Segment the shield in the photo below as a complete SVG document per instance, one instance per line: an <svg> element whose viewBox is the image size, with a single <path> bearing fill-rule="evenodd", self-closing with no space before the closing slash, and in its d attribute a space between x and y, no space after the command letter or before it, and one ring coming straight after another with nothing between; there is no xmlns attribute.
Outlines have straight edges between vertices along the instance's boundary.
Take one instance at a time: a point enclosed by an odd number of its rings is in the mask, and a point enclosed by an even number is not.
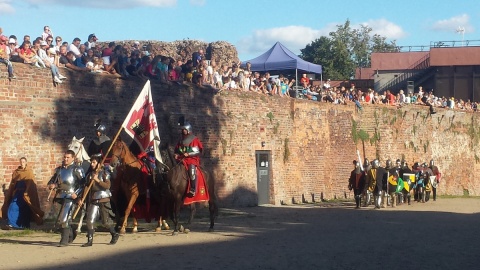
<svg viewBox="0 0 480 270"><path fill-rule="evenodd" d="M397 180L397 179L394 175L390 175L388 178L388 191L389 193L396 192L398 183Z"/></svg>
<svg viewBox="0 0 480 270"><path fill-rule="evenodd" d="M405 188L405 183L402 178L398 178L397 181L398 183L396 187L396 191L394 192L399 193ZM407 187L409 187L408 185L407 183ZM410 189L406 190L409 191L409 190Z"/></svg>
<svg viewBox="0 0 480 270"><path fill-rule="evenodd" d="M436 177L437 176L430 176L429 179L431 184L433 188L436 188L438 183L437 184Z"/></svg>
<svg viewBox="0 0 480 270"><path fill-rule="evenodd" d="M410 192L410 190L412 190L415 184L415 174L411 173L404 173L403 176L404 185L404 189L408 192Z"/></svg>

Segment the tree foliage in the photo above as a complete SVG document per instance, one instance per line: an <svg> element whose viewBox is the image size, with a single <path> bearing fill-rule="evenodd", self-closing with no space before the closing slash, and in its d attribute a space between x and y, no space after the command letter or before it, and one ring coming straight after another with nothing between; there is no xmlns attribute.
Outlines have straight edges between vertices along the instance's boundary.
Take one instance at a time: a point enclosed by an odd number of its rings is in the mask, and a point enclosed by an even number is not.
<svg viewBox="0 0 480 270"><path fill-rule="evenodd" d="M303 50L302 48L300 57L305 60L313 63L322 65L324 77L336 80L347 80L353 78L356 67L370 67L371 64L370 59L372 52L395 52L399 51L399 47L397 46L395 41L387 42L385 37L376 34L372 35L372 28L365 25L360 25L359 28L352 28L348 19L343 25L337 25L337 30L329 33L328 37L322 36L308 44Z"/></svg>

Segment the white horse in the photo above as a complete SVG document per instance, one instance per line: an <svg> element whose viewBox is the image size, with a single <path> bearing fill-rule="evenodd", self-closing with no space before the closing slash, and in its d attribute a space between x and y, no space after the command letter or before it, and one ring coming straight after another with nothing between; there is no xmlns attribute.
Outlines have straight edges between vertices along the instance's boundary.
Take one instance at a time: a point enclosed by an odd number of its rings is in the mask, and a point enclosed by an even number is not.
<svg viewBox="0 0 480 270"><path fill-rule="evenodd" d="M68 150L72 150L75 154L75 162L76 162L82 166L85 171L86 172L90 166L90 157L85 149L83 145L84 137L80 139L78 139L74 135L71 142L68 146ZM77 229L76 228L77 233L81 233L81 228L83 224L83 220L86 212L85 206L85 202L82 206L80 218Z"/></svg>

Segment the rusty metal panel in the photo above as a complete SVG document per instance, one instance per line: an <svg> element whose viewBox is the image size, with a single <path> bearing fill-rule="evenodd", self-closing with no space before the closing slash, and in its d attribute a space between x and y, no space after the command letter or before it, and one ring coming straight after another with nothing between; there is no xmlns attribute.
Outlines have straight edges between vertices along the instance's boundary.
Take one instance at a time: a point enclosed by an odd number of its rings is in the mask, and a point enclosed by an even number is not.
<svg viewBox="0 0 480 270"><path fill-rule="evenodd" d="M447 48L441 47L443 48L430 48L430 66L461 66L476 65L480 65L480 47L463 47Z"/></svg>
<svg viewBox="0 0 480 270"><path fill-rule="evenodd" d="M394 53L372 53L371 58L371 66L372 70L403 70L413 68L413 65L419 61L424 57L430 53L428 52L398 52Z"/></svg>

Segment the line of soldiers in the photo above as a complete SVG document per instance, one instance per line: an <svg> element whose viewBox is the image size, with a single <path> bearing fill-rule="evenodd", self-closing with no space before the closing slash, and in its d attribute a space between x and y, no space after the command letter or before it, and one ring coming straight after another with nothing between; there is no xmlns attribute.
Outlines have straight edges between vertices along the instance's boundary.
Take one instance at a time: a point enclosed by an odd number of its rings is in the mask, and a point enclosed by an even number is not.
<svg viewBox="0 0 480 270"><path fill-rule="evenodd" d="M349 190L353 190L356 204L356 208L365 207L369 205L373 201L376 209L385 208L387 205L393 207L397 205L405 203L411 204L411 193L414 193L414 200L418 202L425 202L429 201L431 193L433 193L433 200L436 201L436 190L441 178L441 174L433 159L431 160L429 165L425 162L421 164L417 161L410 170L407 163L397 158L395 166L390 159L386 161L386 167L381 167L378 158L370 162L366 158L363 166L359 161L353 160L354 169L351 173L348 186ZM362 204L362 198L364 203Z"/></svg>

